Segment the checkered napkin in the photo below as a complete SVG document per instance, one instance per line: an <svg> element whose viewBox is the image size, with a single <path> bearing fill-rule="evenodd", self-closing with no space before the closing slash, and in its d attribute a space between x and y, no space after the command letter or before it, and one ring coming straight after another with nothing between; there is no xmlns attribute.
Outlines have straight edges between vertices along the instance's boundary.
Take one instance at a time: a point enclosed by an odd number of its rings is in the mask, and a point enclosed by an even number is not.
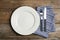
<svg viewBox="0 0 60 40"><path fill-rule="evenodd" d="M54 32L55 31L55 28L54 25L55 25L55 22L54 21L55 21L54 18L55 15L51 6L36 7L36 10L39 14L40 15L40 12L41 10L43 11L45 7L47 8L47 11L46 11L46 17L48 18L46 19L46 31L42 31L40 29L41 26L39 26L39 28L35 32L34 34L37 34L44 37L48 37L48 34L49 32ZM43 21L44 19L43 20L41 19L39 19ZM43 22L42 23L43 24ZM42 26L43 26L43 25Z"/></svg>

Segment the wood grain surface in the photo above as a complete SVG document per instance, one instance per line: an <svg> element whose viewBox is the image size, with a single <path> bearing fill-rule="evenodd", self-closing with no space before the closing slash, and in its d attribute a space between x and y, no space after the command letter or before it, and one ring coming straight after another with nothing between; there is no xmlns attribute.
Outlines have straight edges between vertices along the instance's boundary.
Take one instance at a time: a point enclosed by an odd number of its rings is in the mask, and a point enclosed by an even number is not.
<svg viewBox="0 0 60 40"><path fill-rule="evenodd" d="M0 0L0 40L60 40L60 0ZM34 8L38 6L52 6L53 8L53 10L55 14L55 22L56 32L49 33L49 37L48 38L44 38L40 36L32 34L33 35L24 36L20 35L15 32L14 31L11 26L10 23L10 18L13 12L16 8L17 8L21 6L30 6Z"/></svg>

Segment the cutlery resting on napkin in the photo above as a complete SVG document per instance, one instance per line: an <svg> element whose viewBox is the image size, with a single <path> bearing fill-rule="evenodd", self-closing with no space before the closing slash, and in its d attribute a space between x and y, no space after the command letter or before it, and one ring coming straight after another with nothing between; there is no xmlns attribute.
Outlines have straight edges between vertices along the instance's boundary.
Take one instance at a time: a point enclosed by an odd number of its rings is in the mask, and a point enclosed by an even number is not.
<svg viewBox="0 0 60 40"><path fill-rule="evenodd" d="M53 10L51 6L44 6L42 7L36 7L36 11L39 13L40 17L40 25L38 29L36 30L34 34L36 34L47 38L49 33L50 32L54 32L55 30L54 24L55 25L54 19L55 13L54 15Z"/></svg>

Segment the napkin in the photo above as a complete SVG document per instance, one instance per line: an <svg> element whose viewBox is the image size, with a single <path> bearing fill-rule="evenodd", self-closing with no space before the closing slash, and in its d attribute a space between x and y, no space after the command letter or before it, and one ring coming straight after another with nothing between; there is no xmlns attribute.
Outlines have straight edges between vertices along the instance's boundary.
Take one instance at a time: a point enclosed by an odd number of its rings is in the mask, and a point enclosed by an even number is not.
<svg viewBox="0 0 60 40"><path fill-rule="evenodd" d="M50 32L54 32L55 30L55 26L54 28L55 24L54 20L55 22L54 17L55 15L51 6L43 6L41 7L36 7L36 10L39 14L40 16L40 11L42 10L43 12L45 7L47 8L46 17L47 17L46 22L46 30L48 31L44 32L46 31L41 31L40 29L40 25L39 27L35 32L34 34L37 34L44 37L48 37L48 33ZM41 20L41 19L40 18L40 20ZM43 18L43 20L44 20L44 19ZM42 21L42 23L43 23L43 22ZM43 25L42 24L42 26L43 26Z"/></svg>

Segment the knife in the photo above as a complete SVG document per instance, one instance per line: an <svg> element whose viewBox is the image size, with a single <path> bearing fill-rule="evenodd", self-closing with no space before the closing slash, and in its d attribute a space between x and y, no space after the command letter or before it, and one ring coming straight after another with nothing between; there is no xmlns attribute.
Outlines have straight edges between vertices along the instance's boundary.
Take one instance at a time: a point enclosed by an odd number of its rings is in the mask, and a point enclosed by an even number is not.
<svg viewBox="0 0 60 40"><path fill-rule="evenodd" d="M46 33L46 10L47 10L45 6L44 11L44 30Z"/></svg>

